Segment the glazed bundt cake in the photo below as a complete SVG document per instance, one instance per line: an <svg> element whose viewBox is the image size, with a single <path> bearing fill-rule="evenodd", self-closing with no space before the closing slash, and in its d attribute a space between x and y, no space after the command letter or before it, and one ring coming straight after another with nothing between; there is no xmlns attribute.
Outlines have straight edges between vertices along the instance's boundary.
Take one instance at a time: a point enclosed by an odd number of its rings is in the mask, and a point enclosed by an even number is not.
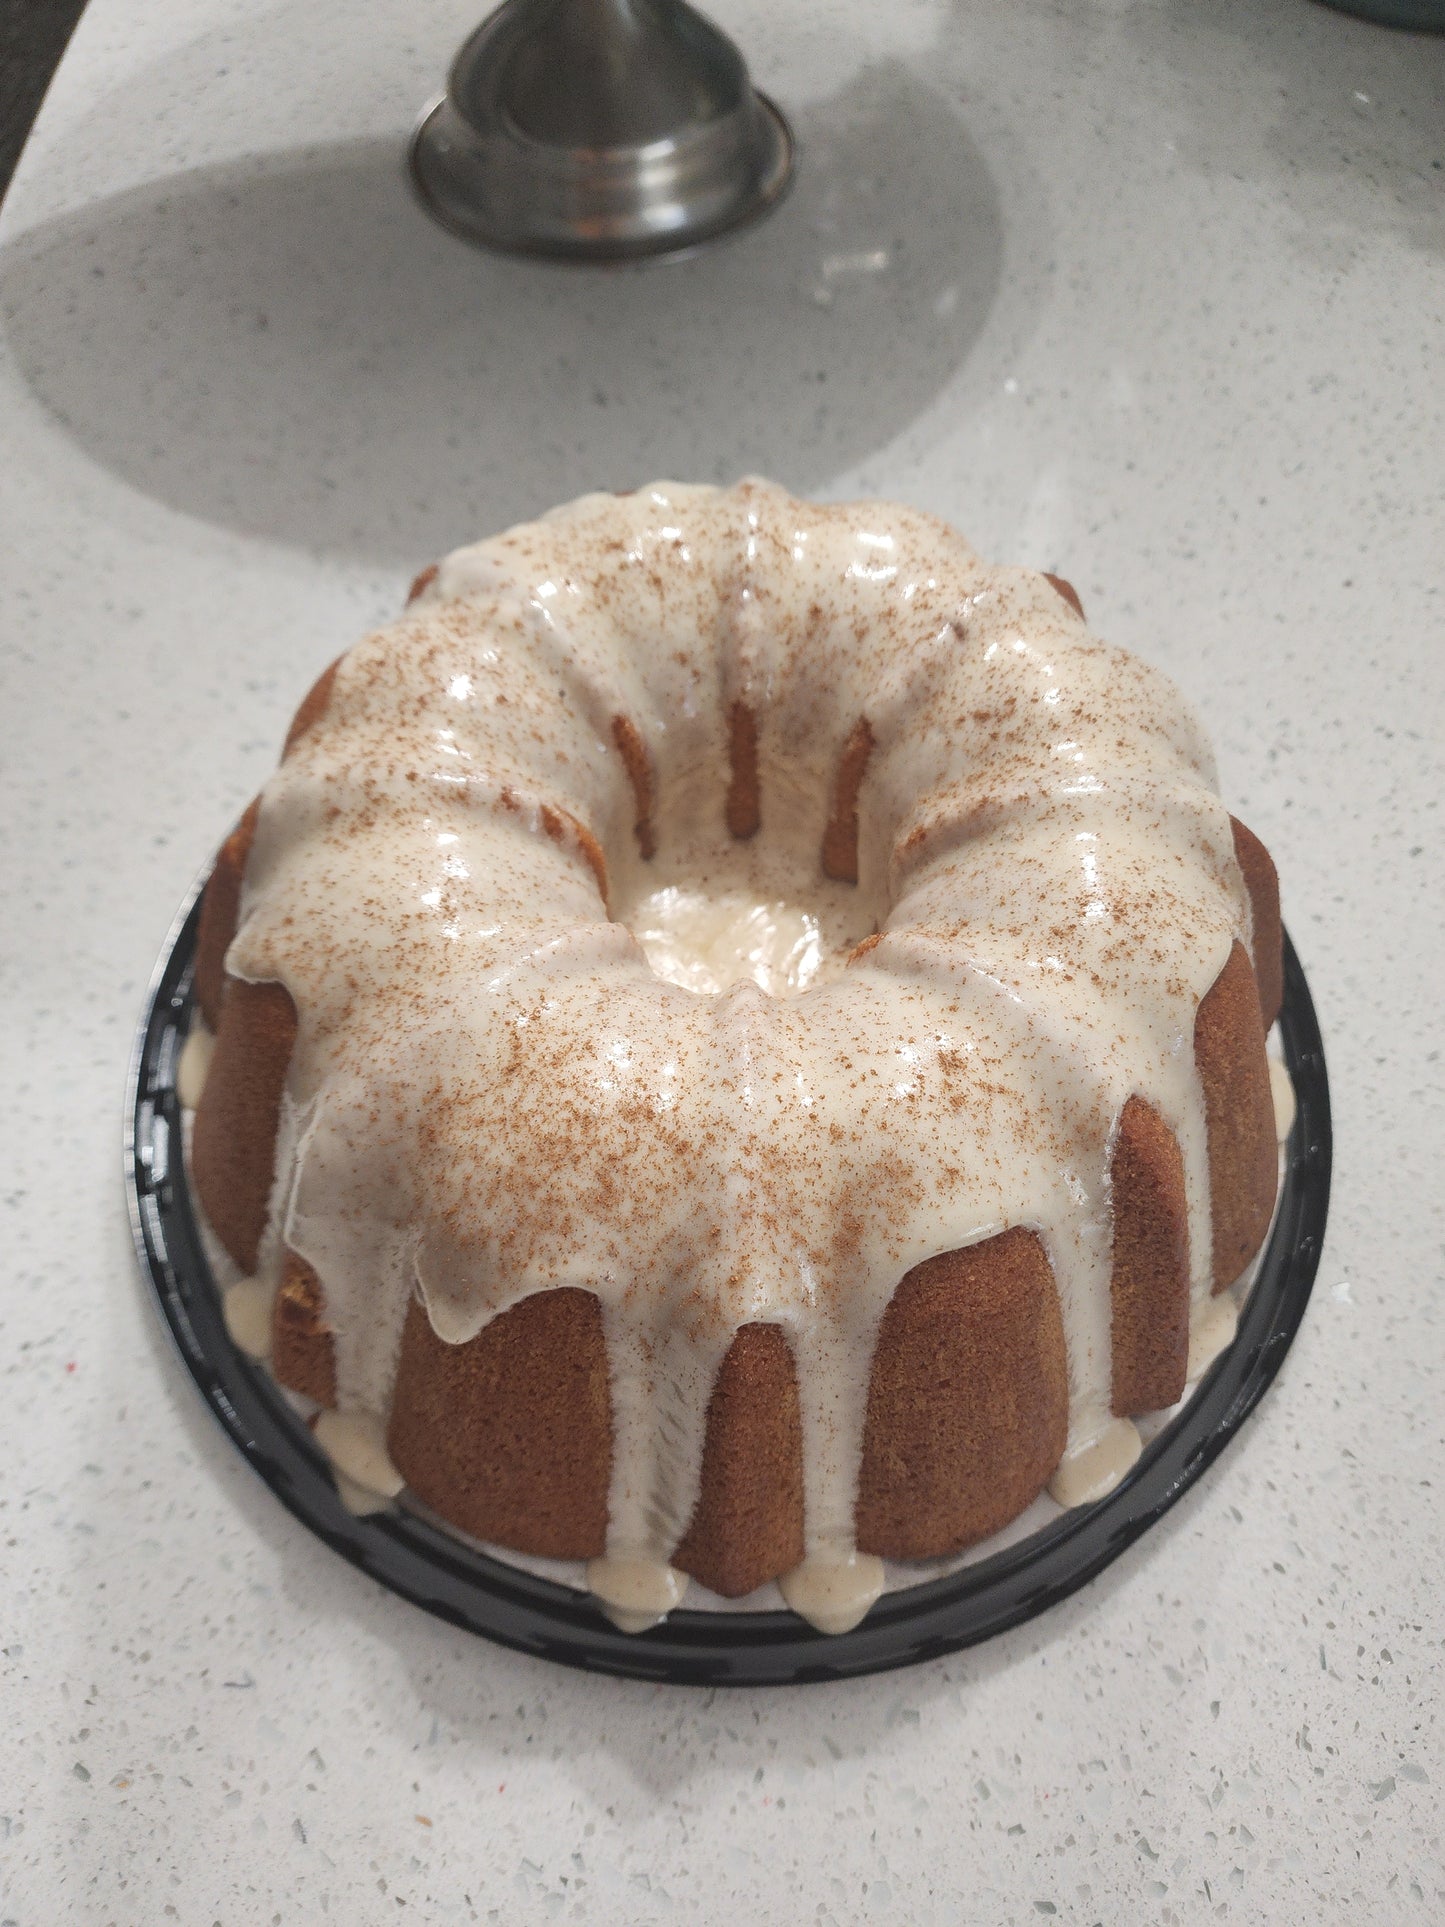
<svg viewBox="0 0 1445 1927"><path fill-rule="evenodd" d="M1166 677L1090 634L1069 585L1022 569L986 567L948 526L896 505L813 506L755 481L727 490L660 484L625 497L594 495L448 558L419 578L407 613L329 668L300 706L279 768L222 849L202 905L195 993L215 1043L194 1123L191 1176L210 1225L246 1278L227 1298L232 1332L321 1410L316 1434L342 1474L377 1492L408 1491L459 1531L519 1552L589 1560L589 1584L620 1625L648 1625L682 1596L688 1574L732 1597L777 1577L790 1604L828 1631L856 1623L883 1584L882 1559L936 1558L999 1530L1048 1487L1064 1504L1105 1491L1139 1451L1133 1418L1179 1401L1213 1296L1244 1272L1270 1224L1278 1166L1265 1037L1281 998L1281 937L1274 866L1218 799L1209 745Z"/></svg>

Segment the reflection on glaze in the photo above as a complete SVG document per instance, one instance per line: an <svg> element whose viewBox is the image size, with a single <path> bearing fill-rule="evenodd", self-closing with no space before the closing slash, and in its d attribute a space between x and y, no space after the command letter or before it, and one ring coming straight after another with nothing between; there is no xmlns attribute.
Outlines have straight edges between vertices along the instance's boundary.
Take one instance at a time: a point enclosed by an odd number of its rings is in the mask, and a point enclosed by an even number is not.
<svg viewBox="0 0 1445 1927"><path fill-rule="evenodd" d="M662 484L629 497L593 496L450 557L403 621L361 643L341 664L328 709L265 788L229 970L287 985L301 1017L283 1111L268 1265L287 1242L317 1269L334 1335L340 1413L384 1438L403 1320L417 1290L443 1340L460 1344L529 1292L577 1284L600 1299L614 1386L608 1550L596 1582L631 1574L619 1613L667 1611L669 1558L693 1514L711 1383L735 1330L751 1320L782 1323L798 1364L808 1559L786 1587L816 1623L839 1618L840 1571L872 1584L853 1542L854 1503L873 1338L897 1280L919 1261L1025 1223L1041 1232L1058 1282L1069 1362L1070 1449L1055 1488L1093 1490L1127 1461L1128 1431L1110 1417L1110 1143L1124 1101L1140 1092L1177 1135L1185 1165L1195 1301L1210 1291L1209 1176L1192 1023L1249 913L1207 744L1177 690L1158 672L1097 640L1039 575L984 566L953 531L892 505L814 508L756 481L726 492ZM738 714L754 719L760 794L756 835L731 797ZM856 802L856 884L823 874L821 851Z"/></svg>

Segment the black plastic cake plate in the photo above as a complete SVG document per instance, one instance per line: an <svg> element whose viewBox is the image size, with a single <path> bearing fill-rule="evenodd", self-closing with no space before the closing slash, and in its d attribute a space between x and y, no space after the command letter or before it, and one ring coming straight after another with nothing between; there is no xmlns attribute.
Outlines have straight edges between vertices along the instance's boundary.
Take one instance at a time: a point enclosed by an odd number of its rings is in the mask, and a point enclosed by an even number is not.
<svg viewBox="0 0 1445 1927"><path fill-rule="evenodd" d="M1318 1265L1327 1213L1332 1158L1328 1083L1315 1012L1298 958L1285 938L1285 999L1279 1025L1298 1104L1273 1231L1235 1337L1181 1413L1148 1445L1131 1473L1104 1500L1068 1512L1024 1540L947 1576L883 1595L858 1627L843 1635L822 1636L788 1611L713 1612L679 1609L646 1634L617 1631L584 1592L525 1572L460 1541L405 1508L355 1518L343 1507L327 1463L272 1378L232 1344L193 1214L183 1167L176 1069L191 1017L199 885L171 932L155 974L132 1062L126 1109L126 1183L138 1253L181 1359L225 1433L281 1501L316 1535L372 1578L447 1621L524 1652L591 1671L700 1686L785 1684L842 1679L929 1660L977 1642L1042 1612L1083 1585L1164 1515L1236 1435L1274 1377L1302 1319Z"/></svg>

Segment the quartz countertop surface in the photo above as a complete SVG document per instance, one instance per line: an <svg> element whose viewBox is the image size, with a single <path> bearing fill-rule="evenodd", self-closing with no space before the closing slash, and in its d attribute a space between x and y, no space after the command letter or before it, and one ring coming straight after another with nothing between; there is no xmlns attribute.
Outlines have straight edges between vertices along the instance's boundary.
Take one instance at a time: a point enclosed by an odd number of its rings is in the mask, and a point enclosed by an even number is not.
<svg viewBox="0 0 1445 1927"><path fill-rule="evenodd" d="M429 226L399 172L405 134L472 18L466 0L91 1L51 88L0 218L0 618L5 1114L0 1321L0 1922L15 1923L778 1923L1438 1921L1442 1916L1445 1342L1442 1324L1441 804L1445 778L1445 40L1379 29L1303 0L717 5L802 140L797 190L770 222L682 267L597 274L484 259ZM378 1589L305 1533L223 1441L169 1352L135 1269L119 1176L124 1068L154 956L187 886L269 768L292 707L324 662L397 607L411 573L440 550L592 487L752 471L820 496L892 495L952 518L983 552L1071 575L1100 631L1163 664L1194 698L1216 742L1226 798L1272 848L1327 1042L1337 1136L1333 1209L1313 1304L1278 1381L1240 1439L1160 1525L1068 1603L979 1649L849 1685L711 1693L585 1677L481 1643Z"/></svg>

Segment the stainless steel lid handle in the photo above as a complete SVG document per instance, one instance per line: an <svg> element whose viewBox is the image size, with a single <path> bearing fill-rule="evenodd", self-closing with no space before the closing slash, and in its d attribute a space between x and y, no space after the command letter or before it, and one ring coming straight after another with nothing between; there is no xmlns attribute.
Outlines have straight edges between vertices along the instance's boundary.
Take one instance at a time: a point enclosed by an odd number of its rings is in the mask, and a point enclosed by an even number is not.
<svg viewBox="0 0 1445 1927"><path fill-rule="evenodd" d="M463 45L452 66L446 96L428 110L413 138L408 165L424 205L444 226L472 242L511 252L595 262L678 256L756 217L779 200L791 177L794 149L790 131L776 107L753 89L744 60L730 40L684 0L507 0Z"/></svg>

